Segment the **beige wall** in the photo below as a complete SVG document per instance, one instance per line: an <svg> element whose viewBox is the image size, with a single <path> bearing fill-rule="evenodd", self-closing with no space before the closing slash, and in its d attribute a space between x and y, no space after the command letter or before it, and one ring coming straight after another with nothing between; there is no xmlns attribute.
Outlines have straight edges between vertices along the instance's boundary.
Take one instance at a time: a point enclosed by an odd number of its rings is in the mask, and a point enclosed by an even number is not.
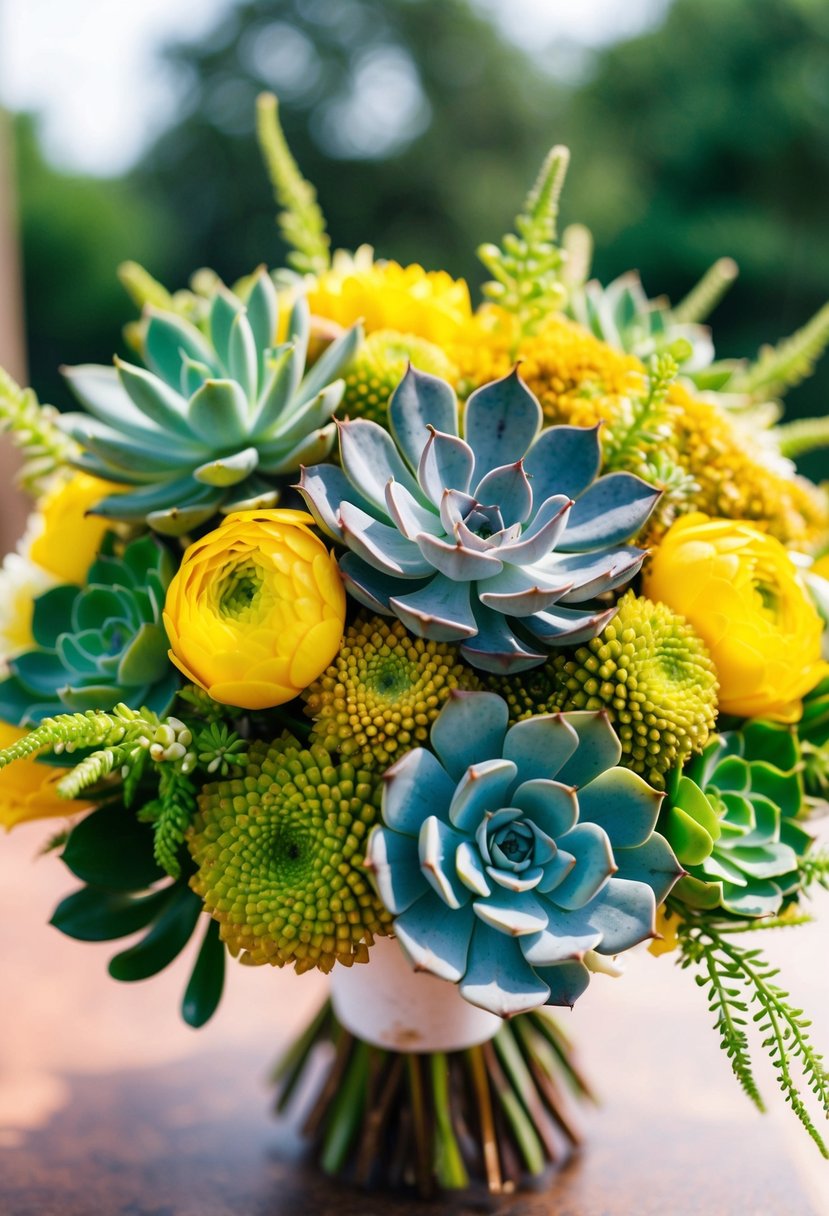
<svg viewBox="0 0 829 1216"><path fill-rule="evenodd" d="M25 381L26 375L23 332L21 287L17 232L10 125L6 116L0 111L0 365L19 381ZM25 522L27 504L25 496L12 484L18 461L15 452L7 437L0 437L0 554L13 548Z"/></svg>

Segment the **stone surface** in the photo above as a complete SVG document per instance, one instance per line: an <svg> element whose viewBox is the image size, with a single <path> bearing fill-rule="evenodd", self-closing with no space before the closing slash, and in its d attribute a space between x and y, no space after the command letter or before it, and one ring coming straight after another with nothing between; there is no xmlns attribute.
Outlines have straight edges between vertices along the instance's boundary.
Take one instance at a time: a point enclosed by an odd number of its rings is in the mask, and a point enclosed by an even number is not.
<svg viewBox="0 0 829 1216"><path fill-rule="evenodd" d="M773 1113L763 1119L744 1100L715 1041L702 993L667 960L638 955L620 981L598 976L567 1022L606 1104L588 1119L588 1149L543 1191L491 1202L484 1196L430 1205L356 1192L319 1178L302 1160L301 1145L290 1126L271 1120L265 1073L280 1044L308 1015L322 995L319 978L230 966L227 998L213 1023L196 1034L179 1023L177 1008L186 979L186 965L178 964L157 980L130 986L108 980L105 965L113 947L80 945L62 938L45 924L53 906L74 884L55 857L32 859L48 830L31 826L0 839L0 1216L364 1216L419 1216L428 1211L454 1216L491 1212L509 1216L818 1216L829 1213L829 1170L784 1107L766 1071L759 1076ZM822 924L766 938L763 943L786 968L787 982L815 1019L815 1039L829 1046L829 1004L825 973L829 899L814 901Z"/></svg>

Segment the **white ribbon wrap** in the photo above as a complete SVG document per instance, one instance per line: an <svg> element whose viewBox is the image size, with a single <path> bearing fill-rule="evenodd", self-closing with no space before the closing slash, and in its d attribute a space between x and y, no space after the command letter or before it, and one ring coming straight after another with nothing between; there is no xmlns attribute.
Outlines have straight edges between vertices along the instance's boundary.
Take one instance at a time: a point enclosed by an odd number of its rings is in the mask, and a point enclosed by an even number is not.
<svg viewBox="0 0 829 1216"><path fill-rule="evenodd" d="M423 1053L464 1050L492 1039L502 1022L498 1016L470 1004L461 996L457 986L425 972L414 970L396 940L382 936L376 940L367 965L335 966L331 978L331 996L336 1016L348 1031L370 1044L389 1050Z"/></svg>

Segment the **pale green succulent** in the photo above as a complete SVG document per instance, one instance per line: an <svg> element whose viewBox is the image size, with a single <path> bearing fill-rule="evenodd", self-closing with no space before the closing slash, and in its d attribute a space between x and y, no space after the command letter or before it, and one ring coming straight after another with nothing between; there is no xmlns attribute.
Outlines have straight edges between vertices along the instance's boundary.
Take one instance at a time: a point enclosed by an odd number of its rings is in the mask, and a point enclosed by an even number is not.
<svg viewBox="0 0 829 1216"><path fill-rule="evenodd" d="M654 935L654 913L683 871L665 840L654 832L662 796L633 771L617 767L622 748L605 714L584 712L528 718L508 728L508 706L498 695L486 692L454 692L431 728L431 750L413 748L384 775L383 822L371 835L367 859L383 903L394 916L394 932L413 965L459 985L465 1000L505 1017L545 1004L572 1005L589 983L590 971L584 956L617 954Z"/></svg>
<svg viewBox="0 0 829 1216"><path fill-rule="evenodd" d="M216 282L205 331L172 312L148 309L143 351L146 369L116 359L114 368L92 365L71 368L66 373L75 394L89 413L63 414L59 424L82 448L73 464L95 476L135 488L102 498L94 513L118 520L144 520L159 533L178 536L207 521L217 512L275 504L284 485L294 479L301 465L324 458L333 446L335 424L330 420L343 395L344 383L336 378L356 349L360 334L355 326L330 345L306 375L305 368L310 318L304 297L296 300L286 327L291 340L278 346L279 299L271 278L264 269L253 276L244 300Z"/></svg>
<svg viewBox="0 0 829 1216"><path fill-rule="evenodd" d="M438 642L459 642L462 656L475 667L503 674L543 664L549 647L569 645L594 637L616 612L603 595L630 581L641 567L646 552L626 542L643 527L660 492L626 471L598 477L601 459L597 429L562 426L542 429L542 408L516 372L477 390L466 401L461 438L457 399L449 383L410 367L388 405L390 432L366 418L343 422L339 429L342 468L330 464L303 468L300 489L320 526L349 549L339 563L348 592L372 611L398 617L411 632Z"/></svg>

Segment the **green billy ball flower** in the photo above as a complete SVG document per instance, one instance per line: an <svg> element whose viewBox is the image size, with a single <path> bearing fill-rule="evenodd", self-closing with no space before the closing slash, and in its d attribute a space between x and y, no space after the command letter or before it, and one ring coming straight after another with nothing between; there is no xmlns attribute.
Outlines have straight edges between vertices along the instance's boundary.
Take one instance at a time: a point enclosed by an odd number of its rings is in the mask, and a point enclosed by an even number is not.
<svg viewBox="0 0 829 1216"><path fill-rule="evenodd" d="M303 693L307 712L315 721L312 740L331 751L336 751L366 767L383 771L401 751L427 744L431 726L454 689L475 690L481 685L474 673L459 660L457 647L412 636L398 620L362 615L347 629L341 648L329 668Z"/></svg>
<svg viewBox="0 0 829 1216"><path fill-rule="evenodd" d="M491 675L486 676L486 687L500 695L508 705L510 725L538 714L558 713L561 691L554 664L548 663L541 667L535 668L506 677Z"/></svg>
<svg viewBox="0 0 829 1216"><path fill-rule="evenodd" d="M374 892L363 864L369 830L379 818L380 780L346 762L337 764L326 750L314 745L307 750L288 734L273 743L253 742L243 774L205 786L199 800L199 813L187 842L198 869L190 883L220 927L220 934L231 953L247 964L294 965L299 974L316 967L327 973L336 963L366 962L375 936L389 933L391 919Z"/></svg>
<svg viewBox="0 0 829 1216"><path fill-rule="evenodd" d="M617 614L598 637L579 647L571 657L561 655L552 660L559 687L558 710L608 710L623 747L622 764L645 776L653 785L664 789L665 773L704 747L715 724L718 686L714 666L703 641L685 621L662 603L655 603L630 591L617 603Z"/></svg>
<svg viewBox="0 0 829 1216"><path fill-rule="evenodd" d="M708 910L720 907L740 917L775 916L800 887L798 863L813 843L810 835L797 820L804 804L799 746L791 728L769 722L751 721L743 729L716 736L700 756L691 761L684 774L677 769L672 775L658 826L687 872L674 889L673 896L693 909Z"/></svg>
<svg viewBox="0 0 829 1216"><path fill-rule="evenodd" d="M420 337L391 330L378 330L366 337L346 371L344 378L346 386L340 413L345 416L368 418L384 426L387 421L389 399L409 366L453 382L457 377L457 369L440 348Z"/></svg>

